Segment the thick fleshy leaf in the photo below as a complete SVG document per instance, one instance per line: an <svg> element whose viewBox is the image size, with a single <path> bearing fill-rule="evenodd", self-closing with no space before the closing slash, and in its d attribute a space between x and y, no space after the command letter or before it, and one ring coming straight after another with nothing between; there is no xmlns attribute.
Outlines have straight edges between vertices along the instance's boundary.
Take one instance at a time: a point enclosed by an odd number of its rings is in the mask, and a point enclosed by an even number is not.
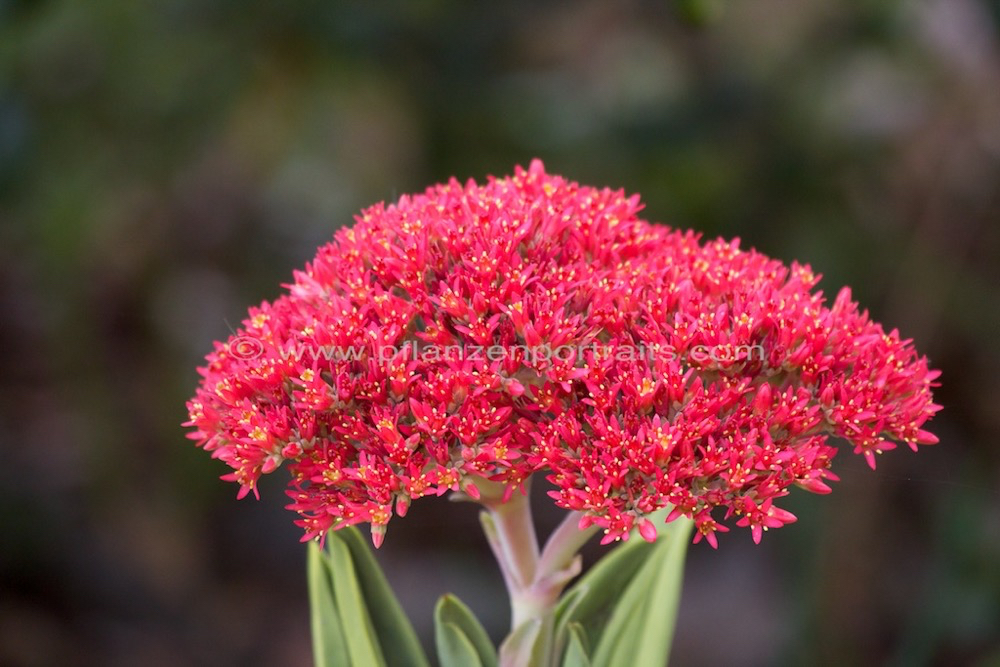
<svg viewBox="0 0 1000 667"><path fill-rule="evenodd" d="M448 623L457 626L474 647L483 667L497 667L497 651L485 630L481 624L470 609L456 597L452 595L445 595L440 598L435 610L435 624L437 629Z"/></svg>
<svg viewBox="0 0 1000 667"><path fill-rule="evenodd" d="M339 616L335 603L330 570L327 556L315 541L308 544L307 567L307 579L309 594L311 627L314 661L315 667L335 667L350 664Z"/></svg>
<svg viewBox="0 0 1000 667"><path fill-rule="evenodd" d="M556 619L561 625L565 625L568 621L575 613L585 595L590 592L591 586L579 583L563 594L557 604L555 615Z"/></svg>
<svg viewBox="0 0 1000 667"><path fill-rule="evenodd" d="M562 667L591 667L591 663L588 655L587 642L582 626L578 623L569 623L567 627L568 642L562 663Z"/></svg>
<svg viewBox="0 0 1000 667"><path fill-rule="evenodd" d="M589 592L589 586L577 586L562 596L558 603L554 616L555 629L554 636L554 655L560 656L569 638L567 628L568 624L572 622L576 611L583 599Z"/></svg>
<svg viewBox="0 0 1000 667"><path fill-rule="evenodd" d="M377 562L366 539L355 527L338 530L339 536L348 548L377 639L389 667L429 667L429 662L415 632Z"/></svg>
<svg viewBox="0 0 1000 667"><path fill-rule="evenodd" d="M512 631L500 646L500 662L505 665L533 665L532 660L538 657L540 653L540 637L543 626L543 620L535 618L524 622Z"/></svg>
<svg viewBox="0 0 1000 667"><path fill-rule="evenodd" d="M350 665L362 665L374 667L382 667L386 665L357 578L348 546L332 532L327 539L330 569L333 581L334 597L339 614L344 635L344 639L350 659Z"/></svg>
<svg viewBox="0 0 1000 667"><path fill-rule="evenodd" d="M667 540L660 560L661 566L655 583L650 587L649 594L650 598L647 608L649 612L639 625L640 633L633 646L634 664L665 664L669 657L683 585L684 565L693 523L686 519L680 519L663 533Z"/></svg>
<svg viewBox="0 0 1000 667"><path fill-rule="evenodd" d="M483 667L474 643L465 635L460 627L453 623L446 622L437 624L435 633L438 655L441 667Z"/></svg>
<svg viewBox="0 0 1000 667"><path fill-rule="evenodd" d="M684 562L689 535L694 523L687 519L678 519L667 526L653 547L653 551L634 578L630 582L615 606L593 654L592 663L595 667L612 667L623 664L664 665L669 655L680 597Z"/></svg>
<svg viewBox="0 0 1000 667"><path fill-rule="evenodd" d="M561 651L567 640L566 627L569 622L579 622L587 635L595 644L600 641L600 637L616 601L622 594L628 584L653 552L653 545L633 535L631 539L614 548L590 568L561 598L556 609L556 650Z"/></svg>

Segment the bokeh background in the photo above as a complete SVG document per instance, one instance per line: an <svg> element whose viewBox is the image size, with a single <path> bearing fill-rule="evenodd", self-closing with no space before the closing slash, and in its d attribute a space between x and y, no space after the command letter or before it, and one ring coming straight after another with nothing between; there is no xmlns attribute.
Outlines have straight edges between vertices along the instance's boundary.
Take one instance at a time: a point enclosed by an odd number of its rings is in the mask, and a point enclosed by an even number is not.
<svg viewBox="0 0 1000 667"><path fill-rule="evenodd" d="M811 262L830 294L846 283L879 320L902 331L944 371L937 447L885 456L875 474L846 450L835 464L843 479L830 497L792 496L787 505L802 518L754 546L745 530L728 534L717 553L702 544L691 550L673 665L999 665L1000 661L1000 4L997 0L794 0L514 3L177 0L0 1L0 665L310 665L304 556L277 474L263 486L263 500L235 502L235 487L216 479L225 470L185 439L181 425L201 357L245 316L247 306L278 296L283 282L362 207L447 179L503 175L536 156L572 179L642 192L649 219L731 237L779 258ZM427 499L392 526L379 557L426 640L436 596L454 590L478 612L498 639L508 623L505 597L471 506ZM539 498L541 531L559 518Z"/></svg>

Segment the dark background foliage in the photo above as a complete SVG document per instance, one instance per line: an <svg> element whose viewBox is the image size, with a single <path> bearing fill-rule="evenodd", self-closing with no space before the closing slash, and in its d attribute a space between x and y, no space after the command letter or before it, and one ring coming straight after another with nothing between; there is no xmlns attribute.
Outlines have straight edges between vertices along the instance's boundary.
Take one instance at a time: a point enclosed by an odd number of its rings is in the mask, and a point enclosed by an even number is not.
<svg viewBox="0 0 1000 667"><path fill-rule="evenodd" d="M280 474L266 481L262 502L234 500L236 488L215 479L225 470L185 439L180 425L202 355L244 317L248 305L279 295L281 284L362 207L446 179L501 175L539 155L554 173L643 194L649 219L731 237L779 258L811 262L829 294L848 283L877 319L901 330L944 371L937 447L885 456L875 474L846 450L835 463L843 479L829 498L795 494L786 504L802 518L754 546L745 530L726 535L720 549L691 548L674 665L1000 665L1000 353L1000 4L995 0L698 0L629 3L366 3L188 0L0 2L0 665L309 665L303 548L284 504ZM379 556L425 637L435 596L450 590L465 598L499 638L507 621L506 601L471 506L421 499L404 521L394 521ZM540 528L550 530L558 517L540 496Z"/></svg>

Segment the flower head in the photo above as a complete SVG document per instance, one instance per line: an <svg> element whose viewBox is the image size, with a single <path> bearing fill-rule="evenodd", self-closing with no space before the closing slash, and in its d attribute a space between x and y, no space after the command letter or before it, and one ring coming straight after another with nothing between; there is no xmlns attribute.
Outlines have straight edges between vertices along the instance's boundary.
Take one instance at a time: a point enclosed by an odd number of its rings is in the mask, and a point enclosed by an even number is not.
<svg viewBox="0 0 1000 667"><path fill-rule="evenodd" d="M657 533L644 516L664 506L697 521L696 537L715 545L725 519L736 516L758 541L762 531L795 520L774 504L793 484L817 493L829 492L832 435L845 439L874 466L876 455L902 441L914 447L936 441L921 425L938 409L929 394L937 375L896 332L886 333L857 308L846 289L827 307L808 266L786 265L722 240L703 244L697 236L639 220L640 200L617 191L587 187L547 174L537 160L511 177L464 185L455 180L362 212L354 226L340 230L276 301L252 309L238 332L209 355L196 396L188 403L193 440L231 467L242 496L254 491L259 477L285 465L291 473L290 497L307 539L346 525L369 522L377 545L393 512L401 516L419 496L462 490L474 498L487 480L513 489L538 470L546 470L557 505L582 512L613 541L636 527L647 540Z"/></svg>

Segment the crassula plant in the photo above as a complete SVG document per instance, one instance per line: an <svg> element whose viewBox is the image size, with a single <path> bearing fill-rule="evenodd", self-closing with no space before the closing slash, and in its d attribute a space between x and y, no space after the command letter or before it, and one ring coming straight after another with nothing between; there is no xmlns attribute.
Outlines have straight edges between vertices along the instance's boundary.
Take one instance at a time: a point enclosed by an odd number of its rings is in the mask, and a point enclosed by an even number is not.
<svg viewBox="0 0 1000 667"><path fill-rule="evenodd" d="M481 504L482 524L510 594L511 632L497 650L466 606L446 595L436 608L438 660L445 665L664 665L668 655L686 545L703 541L714 548L732 527L746 528L756 543L766 531L796 521L781 501L795 487L828 494L836 445L844 442L874 468L877 456L903 442L914 450L937 439L922 426L939 409L930 395L938 375L905 339L873 322L844 289L830 302L815 288L819 278L808 266L782 263L728 240L710 241L640 219L641 201L620 191L587 187L550 174L536 161L509 177L462 184L456 180L363 212L352 227L342 228L275 301L252 308L238 331L209 354L196 395L188 404L192 439L232 469L225 477L256 496L259 477L287 468L292 509L310 546L309 577L317 665L426 665L428 661L355 525L368 524L375 547L382 545L389 523L422 496L449 494ZM551 498L567 517L540 547L526 497L536 476L549 481ZM582 568L577 552L594 533L616 546L570 588Z"/></svg>

